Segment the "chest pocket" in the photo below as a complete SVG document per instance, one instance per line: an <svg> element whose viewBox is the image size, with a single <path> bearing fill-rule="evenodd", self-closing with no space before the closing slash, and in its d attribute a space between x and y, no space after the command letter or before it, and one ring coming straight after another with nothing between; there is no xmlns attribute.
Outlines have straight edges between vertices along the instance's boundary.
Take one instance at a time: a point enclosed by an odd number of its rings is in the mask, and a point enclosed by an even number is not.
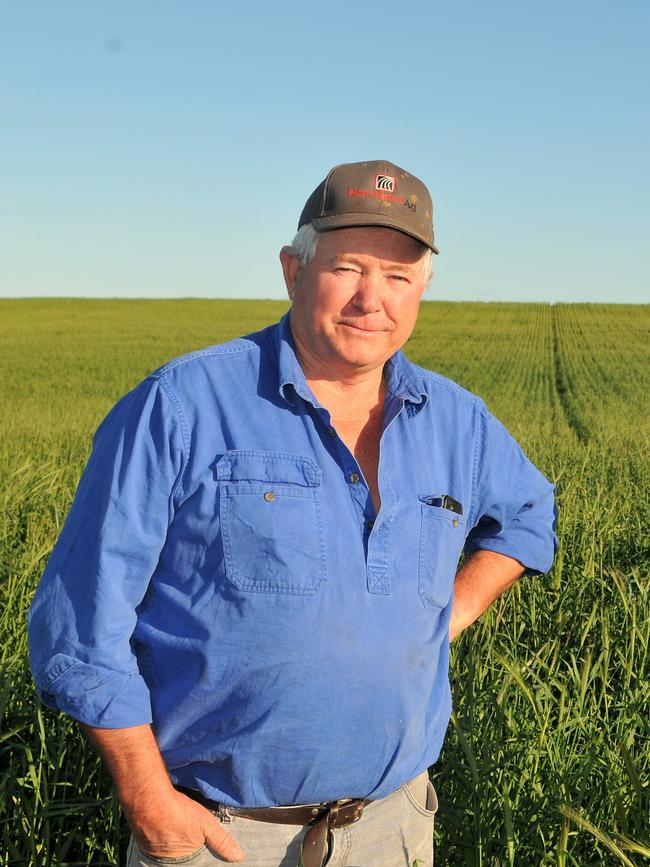
<svg viewBox="0 0 650 867"><path fill-rule="evenodd" d="M419 567L419 594L425 607L431 610L443 608L451 601L456 570L465 539L465 516L459 515L446 508L421 503L421 525Z"/></svg>
<svg viewBox="0 0 650 867"><path fill-rule="evenodd" d="M321 470L311 458L279 453L249 450L227 452L216 465L220 494L220 521L227 578L241 591L313 596L326 581L325 547L320 504Z"/></svg>

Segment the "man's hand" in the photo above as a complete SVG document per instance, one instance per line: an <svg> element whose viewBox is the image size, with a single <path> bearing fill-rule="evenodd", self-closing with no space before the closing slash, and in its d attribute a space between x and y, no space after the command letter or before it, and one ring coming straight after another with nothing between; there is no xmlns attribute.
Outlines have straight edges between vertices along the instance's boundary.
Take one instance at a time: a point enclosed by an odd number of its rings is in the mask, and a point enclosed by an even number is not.
<svg viewBox="0 0 650 867"><path fill-rule="evenodd" d="M496 598L517 581L524 571L524 567L519 561L504 555L485 550L478 550L470 557L456 575L454 586L454 600L449 630L450 642L483 613Z"/></svg>
<svg viewBox="0 0 650 867"><path fill-rule="evenodd" d="M153 796L142 798L137 806L124 812L140 852L153 858L176 858L190 855L206 844L211 851L228 861L241 861L245 855L239 846L210 811L191 799L173 789L162 797Z"/></svg>
<svg viewBox="0 0 650 867"><path fill-rule="evenodd" d="M153 858L169 858L184 857L198 850L205 844L216 854L227 861L236 862L244 860L245 854L233 838L229 836L216 817L207 809L177 791L172 785L151 727L147 725L116 729L104 729L80 724L83 731L100 754L111 774L126 817L139 850Z"/></svg>

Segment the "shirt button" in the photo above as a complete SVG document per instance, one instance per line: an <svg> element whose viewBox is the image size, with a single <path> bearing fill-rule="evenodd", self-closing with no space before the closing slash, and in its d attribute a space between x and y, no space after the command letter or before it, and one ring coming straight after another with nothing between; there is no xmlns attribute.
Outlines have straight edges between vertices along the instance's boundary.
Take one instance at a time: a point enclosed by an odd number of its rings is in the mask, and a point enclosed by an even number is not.
<svg viewBox="0 0 650 867"><path fill-rule="evenodd" d="M349 475L349 482L355 484L359 482L360 478L359 474L355 472L351 472Z"/></svg>
<svg viewBox="0 0 650 867"><path fill-rule="evenodd" d="M264 493L263 497L266 502L273 502L275 499L275 494L271 491L269 491Z"/></svg>
<svg viewBox="0 0 650 867"><path fill-rule="evenodd" d="M330 426L327 430L327 433L332 437L336 437L337 435L335 428Z"/></svg>
<svg viewBox="0 0 650 867"><path fill-rule="evenodd" d="M452 526L455 527L456 527L460 524L459 523L458 519L454 518L452 522Z"/></svg>

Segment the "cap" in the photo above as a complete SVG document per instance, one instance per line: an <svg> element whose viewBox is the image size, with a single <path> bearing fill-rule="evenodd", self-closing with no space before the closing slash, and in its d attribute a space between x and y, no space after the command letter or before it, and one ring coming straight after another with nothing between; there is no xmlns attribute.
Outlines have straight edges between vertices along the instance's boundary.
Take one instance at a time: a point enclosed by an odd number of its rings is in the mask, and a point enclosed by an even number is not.
<svg viewBox="0 0 650 867"><path fill-rule="evenodd" d="M299 219L298 228L310 222L317 231L325 231L347 227L382 226L395 229L419 240L437 254L438 250L434 243L432 216L432 202L428 189L420 180L391 162L380 160L338 165L331 170L325 179L309 197Z"/></svg>

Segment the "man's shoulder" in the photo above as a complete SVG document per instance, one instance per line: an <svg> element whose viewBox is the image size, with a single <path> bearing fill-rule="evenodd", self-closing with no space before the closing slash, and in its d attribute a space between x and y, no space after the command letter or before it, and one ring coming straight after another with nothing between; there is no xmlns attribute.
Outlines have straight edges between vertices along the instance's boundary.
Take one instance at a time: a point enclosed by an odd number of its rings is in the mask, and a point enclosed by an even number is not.
<svg viewBox="0 0 650 867"><path fill-rule="evenodd" d="M177 383L191 383L193 377L218 374L219 370L225 366L231 367L239 365L243 368L250 365L251 361L258 362L261 354L272 349L274 331L277 325L272 325L257 332L235 338L223 343L211 345L173 358L153 371L148 378Z"/></svg>

